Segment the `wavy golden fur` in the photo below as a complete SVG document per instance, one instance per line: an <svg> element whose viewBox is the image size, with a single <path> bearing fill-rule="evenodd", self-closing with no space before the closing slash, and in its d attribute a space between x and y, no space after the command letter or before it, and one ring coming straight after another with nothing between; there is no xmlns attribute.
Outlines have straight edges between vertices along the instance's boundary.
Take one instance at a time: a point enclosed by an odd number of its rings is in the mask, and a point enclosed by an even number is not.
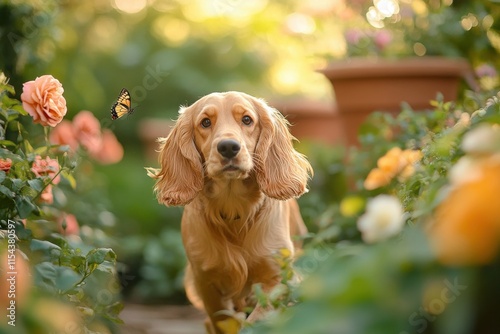
<svg viewBox="0 0 500 334"><path fill-rule="evenodd" d="M216 323L228 316L218 311L229 310L241 311L246 305L253 284L260 283L266 291L280 282L280 270L275 260L276 251L283 249L294 251L292 236L307 233L295 199L307 191L307 182L313 170L305 157L294 149L286 120L280 113L261 100L240 92L226 92L207 95L190 106L180 110L178 120L167 138L160 139L161 145L159 159L161 167L154 175L157 180L155 191L160 202L168 206L185 205L181 226L183 241L188 259L185 280L186 295L195 306L208 312L207 330L212 333L221 333ZM262 317L264 310L258 305L247 319L252 322Z"/></svg>

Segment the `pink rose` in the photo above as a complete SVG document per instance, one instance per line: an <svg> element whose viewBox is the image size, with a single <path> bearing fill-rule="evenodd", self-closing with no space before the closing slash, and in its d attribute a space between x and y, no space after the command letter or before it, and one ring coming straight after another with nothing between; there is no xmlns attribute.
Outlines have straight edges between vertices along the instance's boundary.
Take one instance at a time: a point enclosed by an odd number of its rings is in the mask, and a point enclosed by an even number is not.
<svg viewBox="0 0 500 334"><path fill-rule="evenodd" d="M376 33L374 37L374 41L377 47L381 50L385 49L385 47L391 43L392 39L392 34L390 31L386 30L381 30Z"/></svg>
<svg viewBox="0 0 500 334"><path fill-rule="evenodd" d="M49 126L54 127L60 122L66 114L67 110L65 98L62 95L64 90L60 82L51 75L45 75L38 77L33 81L30 81L23 84L23 92L21 96L23 107L32 117L35 123L39 123L44 126Z"/></svg>
<svg viewBox="0 0 500 334"><path fill-rule="evenodd" d="M74 151L77 149L79 145L73 129L73 126L71 122L64 119L61 123L56 126L50 134L50 141L52 144L63 145L67 145Z"/></svg>
<svg viewBox="0 0 500 334"><path fill-rule="evenodd" d="M0 157L0 170L5 171L7 173L8 173L12 165L12 160L8 158L6 159L1 159Z"/></svg>
<svg viewBox="0 0 500 334"><path fill-rule="evenodd" d="M102 143L101 128L98 119L94 116L92 112L83 110L79 112L73 119L73 127L75 135L77 139L84 148L88 151L91 156L96 156L101 149Z"/></svg>
<svg viewBox="0 0 500 334"><path fill-rule="evenodd" d="M71 214L64 214L64 216L61 216L58 220L58 224L60 233L64 235L77 235L79 232L79 225L75 216ZM64 227L62 226L65 225Z"/></svg>
<svg viewBox="0 0 500 334"><path fill-rule="evenodd" d="M364 34L361 30L357 29L349 29L349 30L345 32L345 38L348 44L353 45L357 45L364 36Z"/></svg>
<svg viewBox="0 0 500 334"><path fill-rule="evenodd" d="M48 186L44 188L40 196L40 199L42 203L47 204L51 204L53 203L53 199L52 186L50 183Z"/></svg>
<svg viewBox="0 0 500 334"><path fill-rule="evenodd" d="M40 156L36 156L31 169L37 177L49 176L47 177L53 178L59 171L60 167L58 161L49 157L44 158L43 160ZM57 175L52 182L54 184L58 184L60 180L60 175Z"/></svg>
<svg viewBox="0 0 500 334"><path fill-rule="evenodd" d="M498 74L495 68L492 66L488 64L482 64L475 69L476 75L481 78L484 77L496 77Z"/></svg>
<svg viewBox="0 0 500 334"><path fill-rule="evenodd" d="M123 157L124 151L122 146L112 131L107 129L103 131L103 138L102 145L101 149L95 157L96 160L102 164L113 164L119 162Z"/></svg>

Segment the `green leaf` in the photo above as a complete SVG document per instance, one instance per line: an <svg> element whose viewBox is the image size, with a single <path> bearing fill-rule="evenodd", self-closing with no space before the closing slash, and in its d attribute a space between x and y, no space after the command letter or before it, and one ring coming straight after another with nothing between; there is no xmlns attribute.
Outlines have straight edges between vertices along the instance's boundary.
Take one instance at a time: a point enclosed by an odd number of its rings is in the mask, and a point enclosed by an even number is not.
<svg viewBox="0 0 500 334"><path fill-rule="evenodd" d="M15 193L10 190L10 189L3 185L0 185L0 193L1 193L7 196L7 197L11 199L15 197Z"/></svg>
<svg viewBox="0 0 500 334"><path fill-rule="evenodd" d="M32 239L31 242L30 247L31 251L46 251L54 249L60 250L62 249L58 246L48 241L44 240Z"/></svg>
<svg viewBox="0 0 500 334"><path fill-rule="evenodd" d="M60 267L56 267L55 285L59 290L64 291L69 290L73 287L79 282L80 282L83 277L84 276L77 273L70 268L62 266Z"/></svg>
<svg viewBox="0 0 500 334"><path fill-rule="evenodd" d="M18 192L24 185L24 181L21 179L17 179L11 179L12 183L12 189L14 192Z"/></svg>
<svg viewBox="0 0 500 334"><path fill-rule="evenodd" d="M86 259L84 256L80 255L73 255L70 260L70 263L73 268L79 268L85 265Z"/></svg>
<svg viewBox="0 0 500 334"><path fill-rule="evenodd" d="M0 171L0 183L1 183L5 180L6 176L6 175L5 171Z"/></svg>
<svg viewBox="0 0 500 334"><path fill-rule="evenodd" d="M19 193L24 196L31 198L35 198L38 195L39 191L37 191L32 188L28 186L24 186L20 191Z"/></svg>
<svg viewBox="0 0 500 334"><path fill-rule="evenodd" d="M8 140L0 140L0 145L6 146L10 146L15 147L16 145L17 144L13 142Z"/></svg>
<svg viewBox="0 0 500 334"><path fill-rule="evenodd" d="M24 109L21 104L17 104L13 106L12 105L12 109L19 113L20 114L24 116L28 115L28 112L24 110Z"/></svg>
<svg viewBox="0 0 500 334"><path fill-rule="evenodd" d="M114 263L115 262L105 261L96 268L99 271L113 275L114 273L115 275L116 269Z"/></svg>
<svg viewBox="0 0 500 334"><path fill-rule="evenodd" d="M27 181L30 187L37 191L37 192L41 192L44 186L44 184L42 180L37 178L38 179L32 179Z"/></svg>
<svg viewBox="0 0 500 334"><path fill-rule="evenodd" d="M57 276L56 266L49 262L43 262L34 266L34 284L36 287L54 292L55 281Z"/></svg>
<svg viewBox="0 0 500 334"><path fill-rule="evenodd" d="M66 170L63 170L61 173L62 176L69 182L70 186L74 189L76 189L76 180L73 175Z"/></svg>
<svg viewBox="0 0 500 334"><path fill-rule="evenodd" d="M17 196L15 199L16 207L20 218L25 218L29 216L33 211L38 212L38 207L28 198L24 196Z"/></svg>
<svg viewBox="0 0 500 334"><path fill-rule="evenodd" d="M116 255L114 251L110 248L99 248L91 250L87 255L86 258L88 264L101 264L106 260L108 260L114 262L116 259Z"/></svg>
<svg viewBox="0 0 500 334"><path fill-rule="evenodd" d="M36 148L34 151L34 153L38 155L42 155L47 153L48 149L46 146L41 146L43 147Z"/></svg>

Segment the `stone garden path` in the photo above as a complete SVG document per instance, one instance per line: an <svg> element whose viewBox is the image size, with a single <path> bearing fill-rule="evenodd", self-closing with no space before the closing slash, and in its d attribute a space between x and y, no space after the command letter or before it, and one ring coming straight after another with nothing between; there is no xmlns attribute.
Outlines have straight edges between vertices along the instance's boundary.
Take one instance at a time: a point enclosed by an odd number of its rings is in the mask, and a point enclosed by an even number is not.
<svg viewBox="0 0 500 334"><path fill-rule="evenodd" d="M203 321L205 316L199 311L191 306L178 306L126 304L124 309L119 316L125 323L121 332L123 334L205 334Z"/></svg>

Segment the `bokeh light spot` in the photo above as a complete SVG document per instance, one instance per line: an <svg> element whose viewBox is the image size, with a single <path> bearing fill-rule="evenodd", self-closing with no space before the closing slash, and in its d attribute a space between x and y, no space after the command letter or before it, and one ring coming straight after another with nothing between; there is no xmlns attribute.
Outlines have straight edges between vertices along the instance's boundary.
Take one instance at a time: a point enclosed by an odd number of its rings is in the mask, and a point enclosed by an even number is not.
<svg viewBox="0 0 500 334"><path fill-rule="evenodd" d="M133 0L135 1L127 0L114 0L115 5L117 9L128 14L134 14L139 12L143 10L147 5L147 0Z"/></svg>

